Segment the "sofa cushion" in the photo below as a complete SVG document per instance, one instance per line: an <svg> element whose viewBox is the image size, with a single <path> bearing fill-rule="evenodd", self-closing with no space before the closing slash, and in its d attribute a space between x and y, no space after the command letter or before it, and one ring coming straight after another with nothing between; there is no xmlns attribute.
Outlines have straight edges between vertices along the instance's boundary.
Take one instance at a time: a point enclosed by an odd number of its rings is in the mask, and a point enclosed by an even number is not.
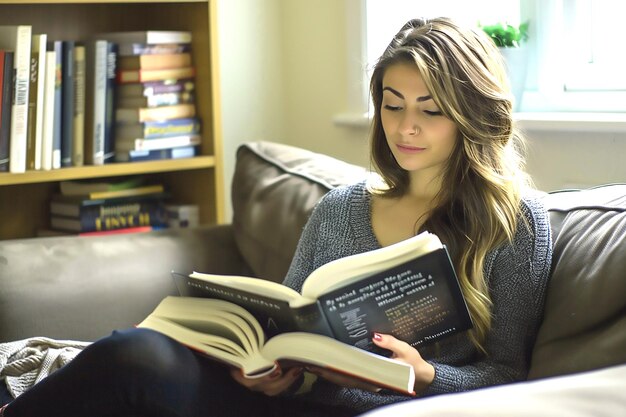
<svg viewBox="0 0 626 417"><path fill-rule="evenodd" d="M549 194L546 199L550 213L554 244L553 268L548 290L544 317L534 349L529 378L535 378L577 372L626 362L626 184L614 184L581 191L562 191Z"/></svg>
<svg viewBox="0 0 626 417"><path fill-rule="evenodd" d="M288 269L304 225L317 202L332 188L357 181L365 177L366 169L327 156L291 146L269 142L251 142L240 146L237 152L235 171L232 183L233 224L236 243L242 255L256 276L278 282L282 281Z"/></svg>

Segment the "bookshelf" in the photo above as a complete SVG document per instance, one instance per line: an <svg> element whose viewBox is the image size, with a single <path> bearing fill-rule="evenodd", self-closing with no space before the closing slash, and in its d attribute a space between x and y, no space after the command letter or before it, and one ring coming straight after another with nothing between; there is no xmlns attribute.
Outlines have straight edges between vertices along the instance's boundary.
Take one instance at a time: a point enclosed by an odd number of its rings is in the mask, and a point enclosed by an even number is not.
<svg viewBox="0 0 626 417"><path fill-rule="evenodd" d="M48 228L49 221L48 202L51 195L57 190L59 181L96 178L107 178L130 175L143 175L165 184L172 196L172 202L198 205L200 209L200 224L222 223L224 219L224 200L221 133L217 66L216 15L216 0L137 0L133 1L107 0L18 0L12 1L0 0L0 25L26 24L33 26L33 33L47 33L49 38L82 40L93 34L114 31L163 30L187 30L193 33L192 48L196 73L196 110L202 121L202 141L200 155L193 158L144 162L114 163L101 166L71 167L48 171L28 171L22 174L0 173L0 240L35 237L37 230Z"/></svg>

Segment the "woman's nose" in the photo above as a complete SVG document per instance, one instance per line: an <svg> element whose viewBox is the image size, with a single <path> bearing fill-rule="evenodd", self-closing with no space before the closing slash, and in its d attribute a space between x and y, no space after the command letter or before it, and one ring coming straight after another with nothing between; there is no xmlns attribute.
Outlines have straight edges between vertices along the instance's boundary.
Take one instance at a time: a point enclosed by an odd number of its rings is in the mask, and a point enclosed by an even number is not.
<svg viewBox="0 0 626 417"><path fill-rule="evenodd" d="M415 136L421 132L416 115L412 115L408 112L406 112L401 122L400 127L400 132L404 135L411 136Z"/></svg>

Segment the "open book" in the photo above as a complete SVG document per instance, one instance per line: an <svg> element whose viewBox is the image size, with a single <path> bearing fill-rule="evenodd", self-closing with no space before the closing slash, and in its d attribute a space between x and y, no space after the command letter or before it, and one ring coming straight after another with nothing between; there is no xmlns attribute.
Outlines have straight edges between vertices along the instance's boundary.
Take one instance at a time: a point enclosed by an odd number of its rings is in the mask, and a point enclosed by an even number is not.
<svg viewBox="0 0 626 417"><path fill-rule="evenodd" d="M254 318L273 349L279 349L278 345L285 343L282 356L266 354L264 366L246 365L244 358L237 364L249 375L269 369L273 361L287 358L326 366L376 383L380 385L406 391L404 383L399 384L380 380L382 376L394 373L381 366L381 376L372 375L374 359L361 361L365 366L365 375L359 375L355 365L346 362L352 354L356 358L372 352L371 356L388 365L383 356L389 353L377 347L371 340L373 332L386 333L417 347L468 329L472 327L471 319L447 250L436 235L425 232L409 239L380 249L339 259L321 266L306 279L301 294L281 284L255 278L194 273L188 275L172 273L181 296L223 300L242 307ZM202 327L202 319L189 321L174 317L173 312L184 307L167 308L168 314L158 313L160 307L140 326L149 327L170 335L182 342L191 345L186 338L174 335L169 324L235 341L247 356L259 356L246 346L251 342L257 351L262 351L264 342L256 337L256 330L244 331L245 336L236 336L234 331L214 334L212 330ZM290 358L296 344L305 349L310 346L319 347L320 356L313 358ZM190 337L202 345L209 345L207 337L200 340ZM207 307L204 316L217 307ZM212 350L209 355L220 358L216 351ZM164 303L173 303L167 298ZM333 363L323 363L332 359Z"/></svg>

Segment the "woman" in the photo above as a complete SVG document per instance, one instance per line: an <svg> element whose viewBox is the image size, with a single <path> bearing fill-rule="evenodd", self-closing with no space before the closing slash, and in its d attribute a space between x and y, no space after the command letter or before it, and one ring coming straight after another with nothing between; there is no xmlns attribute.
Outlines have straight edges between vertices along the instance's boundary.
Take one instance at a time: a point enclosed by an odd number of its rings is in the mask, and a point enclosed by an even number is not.
<svg viewBox="0 0 626 417"><path fill-rule="evenodd" d="M330 191L317 206L303 233L284 284L299 290L310 271L331 260L395 243L426 229L436 234L449 246L474 324L474 329L418 351L390 335L373 334L374 343L393 352L393 356L412 365L417 373L416 391L422 396L465 390L525 379L530 352L538 329L551 259L551 244L547 214L528 186L517 153L520 138L512 123L512 102L497 49L482 32L461 28L448 19L412 20L397 34L376 65L371 82L374 115L371 145L373 163L381 175L380 182L364 182ZM8 405L5 417L53 415L74 416L152 416L297 415L352 416L381 405L412 399L312 368L306 370L318 378L309 389L302 388L302 368L282 369L261 380L247 380L236 371L227 371L156 332L135 329L116 333L88 347L74 361Z"/></svg>

